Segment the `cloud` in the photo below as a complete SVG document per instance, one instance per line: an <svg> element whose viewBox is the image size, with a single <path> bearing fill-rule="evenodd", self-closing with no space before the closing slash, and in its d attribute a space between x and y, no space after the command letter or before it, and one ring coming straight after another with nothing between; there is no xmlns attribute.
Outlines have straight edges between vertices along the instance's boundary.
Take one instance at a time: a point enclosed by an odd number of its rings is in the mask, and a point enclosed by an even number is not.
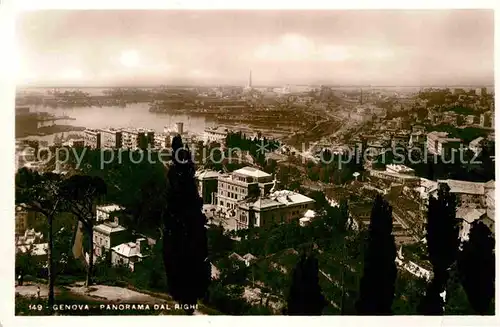
<svg viewBox="0 0 500 327"><path fill-rule="evenodd" d="M375 61L384 60L388 60L392 58L396 55L394 50L381 45L377 46L360 46L327 44L320 44L304 36L297 34L285 34L279 38L275 44L265 44L258 47L254 53L254 57L260 60L275 61L314 61L341 62L349 60Z"/></svg>
<svg viewBox="0 0 500 327"><path fill-rule="evenodd" d="M199 69L194 69L190 71L189 70L188 76L191 78L212 78L213 76L213 74L207 71Z"/></svg>
<svg viewBox="0 0 500 327"><path fill-rule="evenodd" d="M68 80L70 81L74 80L78 80L82 78L83 76L83 72L79 69L73 68L69 68L60 72L59 76L58 77L63 80Z"/></svg>

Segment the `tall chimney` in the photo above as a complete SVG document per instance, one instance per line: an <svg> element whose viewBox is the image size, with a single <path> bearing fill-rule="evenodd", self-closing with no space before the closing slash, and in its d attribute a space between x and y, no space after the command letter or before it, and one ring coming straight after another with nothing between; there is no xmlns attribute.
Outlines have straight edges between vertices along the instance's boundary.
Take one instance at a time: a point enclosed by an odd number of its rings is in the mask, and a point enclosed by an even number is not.
<svg viewBox="0 0 500 327"><path fill-rule="evenodd" d="M177 122L176 125L176 132L180 135L184 134L183 133L183 122Z"/></svg>

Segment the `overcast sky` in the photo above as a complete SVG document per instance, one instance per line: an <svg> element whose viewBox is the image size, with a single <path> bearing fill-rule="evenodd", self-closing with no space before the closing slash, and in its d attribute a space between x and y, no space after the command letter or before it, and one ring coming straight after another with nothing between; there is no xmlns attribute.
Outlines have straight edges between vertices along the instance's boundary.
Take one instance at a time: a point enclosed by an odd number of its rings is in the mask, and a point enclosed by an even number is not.
<svg viewBox="0 0 500 327"><path fill-rule="evenodd" d="M493 11L466 10L432 11L137 11L111 11L48 11L26 12L19 16L16 29L20 64L18 82L65 85L76 84L93 86L163 84L187 82L198 83L245 84L252 69L254 85L310 84L365 85L422 85L493 84L493 42L494 22Z"/></svg>

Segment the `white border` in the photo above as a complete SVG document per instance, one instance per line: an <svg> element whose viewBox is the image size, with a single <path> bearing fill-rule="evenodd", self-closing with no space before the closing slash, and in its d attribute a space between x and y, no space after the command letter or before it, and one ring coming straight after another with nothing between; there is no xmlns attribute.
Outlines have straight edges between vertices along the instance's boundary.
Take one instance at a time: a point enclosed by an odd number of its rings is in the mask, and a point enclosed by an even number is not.
<svg viewBox="0 0 500 327"><path fill-rule="evenodd" d="M13 112L15 88L7 73L11 71L12 63L15 59L14 46L14 18L16 10L61 9L279 9L466 9L479 8L486 9L495 8L496 0L438 1L427 0L411 2L377 0L373 1L352 0L337 3L332 1L310 0L305 1L289 0L281 1L259 0L166 0L162 1L146 0L137 1L131 0L110 1L98 0L0 0L0 38L2 46L0 52L0 114L1 151L4 156L0 163L2 178L0 179L2 188L0 195L2 218L0 237L3 243L0 249L0 256L3 260L0 266L0 294L2 298L0 306L0 324L4 326L39 326L44 325L59 326L98 324L118 324L122 327L155 324L163 326L167 324L198 325L210 323L218 325L223 324L254 327L259 324L282 323L298 326L326 325L333 326L353 327L362 325L419 327L432 325L461 326L484 325L500 325L498 317L422 317L414 316L404 317L400 316L390 317L343 317L339 316L307 317L201 317L183 317L175 316L158 318L147 316L97 317L14 317L13 289L14 285L14 237L13 233L14 227L14 186L14 164L13 160L14 148L14 116ZM497 49L500 36L499 24L495 21L495 60L498 53ZM499 66L495 64L495 75L497 81L500 76ZM500 306L498 299L499 290L497 288L497 314ZM495 124L500 125L498 116Z"/></svg>

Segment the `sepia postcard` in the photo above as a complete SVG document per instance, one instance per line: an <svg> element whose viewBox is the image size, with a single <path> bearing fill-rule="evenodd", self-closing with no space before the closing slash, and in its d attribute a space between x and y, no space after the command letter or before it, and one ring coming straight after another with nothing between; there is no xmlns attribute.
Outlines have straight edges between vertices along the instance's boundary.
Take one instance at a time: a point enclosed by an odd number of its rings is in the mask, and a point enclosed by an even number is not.
<svg viewBox="0 0 500 327"><path fill-rule="evenodd" d="M28 10L16 14L15 37L19 70L16 75L15 113L15 218L15 243L14 292L9 292L16 316L224 315L229 316L449 316L495 316L495 148L494 11L485 9L379 10L64 10Z"/></svg>

